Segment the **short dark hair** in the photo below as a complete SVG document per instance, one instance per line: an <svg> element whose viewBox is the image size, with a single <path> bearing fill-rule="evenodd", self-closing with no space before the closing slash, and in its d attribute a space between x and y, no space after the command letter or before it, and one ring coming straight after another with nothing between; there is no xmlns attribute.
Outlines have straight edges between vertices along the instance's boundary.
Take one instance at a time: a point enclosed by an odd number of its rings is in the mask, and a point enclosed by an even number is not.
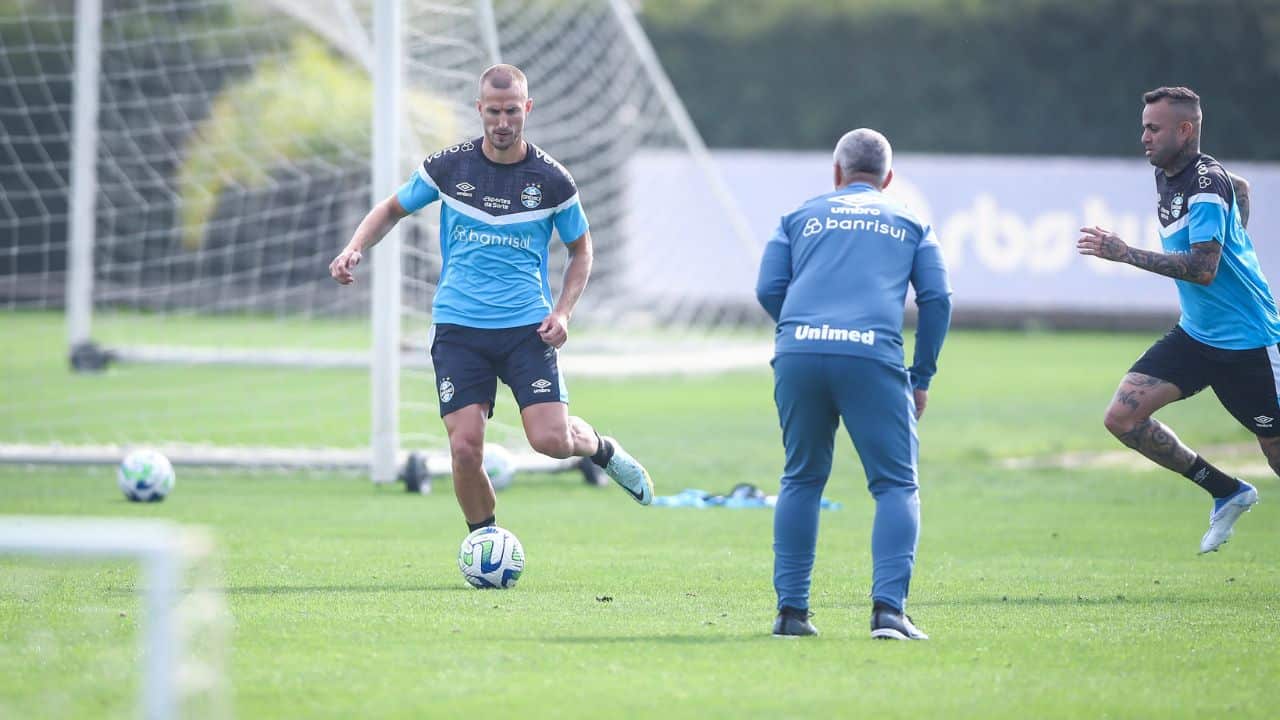
<svg viewBox="0 0 1280 720"><path fill-rule="evenodd" d="M1200 106L1200 96L1188 87L1182 86L1163 86L1144 93L1143 98L1144 103L1149 105L1167 99L1171 104L1192 107L1198 110Z"/></svg>
<svg viewBox="0 0 1280 720"><path fill-rule="evenodd" d="M482 93L486 83L499 90L510 88L514 84L523 85L527 93L528 83L526 76L518 67L508 64L496 64L486 69L481 75L479 81L479 88Z"/></svg>

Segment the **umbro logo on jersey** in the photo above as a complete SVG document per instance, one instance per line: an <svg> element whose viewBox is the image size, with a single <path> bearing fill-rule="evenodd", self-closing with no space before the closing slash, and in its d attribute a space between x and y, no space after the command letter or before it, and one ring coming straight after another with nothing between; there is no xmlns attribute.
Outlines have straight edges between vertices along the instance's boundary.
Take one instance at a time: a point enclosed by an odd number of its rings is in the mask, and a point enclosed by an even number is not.
<svg viewBox="0 0 1280 720"><path fill-rule="evenodd" d="M859 215L881 215L880 209L866 206L866 204L875 201L874 197L864 193L831 197L828 201L837 204L829 210L834 214Z"/></svg>
<svg viewBox="0 0 1280 720"><path fill-rule="evenodd" d="M469 193L475 190L475 186L474 186L469 183L464 181L456 184L455 186L460 192Z"/></svg>
<svg viewBox="0 0 1280 720"><path fill-rule="evenodd" d="M1271 428L1274 418L1265 415L1261 415L1254 418L1253 419L1258 427L1263 428Z"/></svg>
<svg viewBox="0 0 1280 720"><path fill-rule="evenodd" d="M827 199L831 202L838 203L847 206L859 206L874 201L875 197L868 193L856 193L836 196Z"/></svg>
<svg viewBox="0 0 1280 720"><path fill-rule="evenodd" d="M533 389L534 387L534 393L537 394L550 392L552 384L551 382L545 379L539 379L530 384Z"/></svg>

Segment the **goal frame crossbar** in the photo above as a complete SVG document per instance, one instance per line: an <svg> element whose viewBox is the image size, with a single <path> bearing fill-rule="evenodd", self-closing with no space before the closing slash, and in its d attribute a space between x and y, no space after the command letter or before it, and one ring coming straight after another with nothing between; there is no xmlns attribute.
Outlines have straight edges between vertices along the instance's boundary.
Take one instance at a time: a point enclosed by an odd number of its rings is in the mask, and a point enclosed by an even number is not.
<svg viewBox="0 0 1280 720"><path fill-rule="evenodd" d="M182 576L187 562L212 554L213 543L206 531L161 520L132 520L97 518L68 518L25 516L0 516L0 554L23 554L72 559L97 558L137 560L144 573L142 586L143 604L141 646L144 662L140 701L147 720L166 720L179 717L180 696L178 667L185 651L176 611L181 591Z"/></svg>

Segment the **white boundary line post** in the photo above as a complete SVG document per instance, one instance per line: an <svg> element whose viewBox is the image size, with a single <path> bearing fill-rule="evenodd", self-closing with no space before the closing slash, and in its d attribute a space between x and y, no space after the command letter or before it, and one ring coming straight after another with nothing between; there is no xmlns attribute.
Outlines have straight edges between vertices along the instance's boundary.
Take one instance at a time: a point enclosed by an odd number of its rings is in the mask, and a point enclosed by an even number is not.
<svg viewBox="0 0 1280 720"><path fill-rule="evenodd" d="M396 480L399 432L400 323L402 266L400 231L393 228L373 253L373 270L371 308L373 332L371 385L372 397L371 476L374 483L390 483ZM396 192L399 182L402 53L401 0L377 0L374 9L374 46L376 55L373 73L374 85L372 163L372 201L375 205Z"/></svg>
<svg viewBox="0 0 1280 720"><path fill-rule="evenodd" d="M77 0L75 20L75 44L71 152L70 193L68 213L67 278L65 291L67 341L71 351L91 340L93 277L93 253L96 230L97 153L101 56L102 0Z"/></svg>
<svg viewBox="0 0 1280 720"><path fill-rule="evenodd" d="M480 32L486 48L489 64L501 64L501 48L495 16L491 0L475 0L476 12L480 28Z"/></svg>

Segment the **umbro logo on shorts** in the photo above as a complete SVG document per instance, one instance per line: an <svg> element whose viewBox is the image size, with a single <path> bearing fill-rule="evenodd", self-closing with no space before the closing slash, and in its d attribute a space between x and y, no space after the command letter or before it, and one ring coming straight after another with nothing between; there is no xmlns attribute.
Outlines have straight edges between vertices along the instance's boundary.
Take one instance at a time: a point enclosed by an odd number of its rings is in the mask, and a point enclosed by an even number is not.
<svg viewBox="0 0 1280 720"><path fill-rule="evenodd" d="M534 394L551 392L550 391L552 384L551 382L545 379L539 379L531 383L531 387L534 388Z"/></svg>
<svg viewBox="0 0 1280 720"><path fill-rule="evenodd" d="M1253 419L1257 426L1261 428L1268 428L1272 427L1272 424L1275 419L1264 415L1261 415L1254 418Z"/></svg>

